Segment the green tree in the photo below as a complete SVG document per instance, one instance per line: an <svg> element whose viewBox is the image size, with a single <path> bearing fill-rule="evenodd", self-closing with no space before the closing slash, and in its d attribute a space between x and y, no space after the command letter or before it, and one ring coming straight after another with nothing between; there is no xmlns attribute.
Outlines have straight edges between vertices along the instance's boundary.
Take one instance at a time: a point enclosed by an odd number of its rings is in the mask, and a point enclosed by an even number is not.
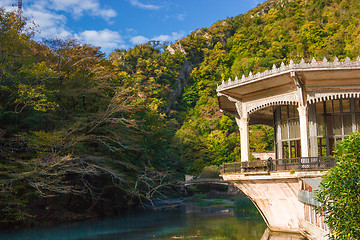
<svg viewBox="0 0 360 240"><path fill-rule="evenodd" d="M323 178L321 184L321 188L317 194L318 200L324 204L322 208L318 209L326 216L326 221L332 232L331 239L360 239L360 157L360 133L358 132L352 134L343 141L336 145L335 152L337 163L333 168L329 170Z"/></svg>
<svg viewBox="0 0 360 240"><path fill-rule="evenodd" d="M250 150L254 152L260 152L273 151L274 145L274 130L272 127L265 125L251 125L250 128L249 140L250 142Z"/></svg>
<svg viewBox="0 0 360 240"><path fill-rule="evenodd" d="M167 93L171 91L172 75L181 65L173 63L181 60L178 55L165 55L151 46L139 55L144 57L151 52L149 59L140 60L135 65L135 75L127 68L125 73L120 67L112 64L98 48L72 40L52 39L38 43L33 41L25 19L0 9L0 60L0 171L0 226L27 225L39 221L48 221L50 214L53 221L80 218L99 215L113 214L130 203L137 202L143 198L158 197L162 186L166 186L170 181L172 175L167 174L166 168L170 153L164 150L168 145L167 121L160 111L165 104L160 105L151 104L158 102L165 102ZM133 76L145 77L149 76L144 89L150 94L138 100L139 89L122 83L126 80L131 81ZM157 85L152 84L153 78Z"/></svg>

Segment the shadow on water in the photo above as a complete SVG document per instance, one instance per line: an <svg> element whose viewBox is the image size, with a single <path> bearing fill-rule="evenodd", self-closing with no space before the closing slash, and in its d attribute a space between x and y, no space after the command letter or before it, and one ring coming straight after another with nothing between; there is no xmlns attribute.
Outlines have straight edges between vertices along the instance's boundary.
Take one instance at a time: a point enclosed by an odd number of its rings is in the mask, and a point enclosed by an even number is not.
<svg viewBox="0 0 360 240"><path fill-rule="evenodd" d="M303 236L299 234L285 233L276 232L272 232L268 229L266 229L261 239L259 240L303 240L307 239Z"/></svg>
<svg viewBox="0 0 360 240"><path fill-rule="evenodd" d="M254 212L254 207L250 201L242 199L240 209L226 200L221 204L210 201L203 201L199 203L189 203L177 208L170 208L157 211L147 209L133 210L122 216L111 218L58 225L59 226L26 229L3 232L5 231L0 232L0 239L15 240L25 239L34 240L50 239L53 240L95 240L99 239L110 240L110 239L131 240L160 239L158 240L173 239L208 239L225 240L229 239L262 240L299 240L303 238L292 238L292 236L272 233L266 229L266 224L258 213Z"/></svg>

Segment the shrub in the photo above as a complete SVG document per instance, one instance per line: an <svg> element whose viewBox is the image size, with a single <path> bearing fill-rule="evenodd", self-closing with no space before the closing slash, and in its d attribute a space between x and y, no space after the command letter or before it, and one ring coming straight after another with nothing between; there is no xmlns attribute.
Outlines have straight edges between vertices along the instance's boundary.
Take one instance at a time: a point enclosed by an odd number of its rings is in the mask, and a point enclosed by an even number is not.
<svg viewBox="0 0 360 240"><path fill-rule="evenodd" d="M204 167L200 173L199 177L202 178L219 178L220 173L219 166L212 165Z"/></svg>
<svg viewBox="0 0 360 240"><path fill-rule="evenodd" d="M360 132L352 134L343 141L336 145L335 150L335 155L337 159L337 164L333 168L329 170L323 178L321 184L321 188L317 195L318 200L325 204L320 211L327 216L326 221L332 231L331 239L360 239L360 167Z"/></svg>

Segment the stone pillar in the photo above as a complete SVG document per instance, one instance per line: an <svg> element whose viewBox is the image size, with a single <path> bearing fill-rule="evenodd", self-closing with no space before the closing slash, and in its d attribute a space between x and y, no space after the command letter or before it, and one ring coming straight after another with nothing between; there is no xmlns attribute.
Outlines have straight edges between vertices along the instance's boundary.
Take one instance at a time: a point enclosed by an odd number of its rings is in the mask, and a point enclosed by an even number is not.
<svg viewBox="0 0 360 240"><path fill-rule="evenodd" d="M235 108L236 106L237 112L236 121L239 128L240 133L241 153L241 160L242 162L249 161L249 141L248 120L248 116L246 103L242 102L241 100L237 100L235 103Z"/></svg>
<svg viewBox="0 0 360 240"><path fill-rule="evenodd" d="M248 122L248 118L244 118L236 117L236 121L238 125L240 133L241 154L241 160L242 162L249 161L249 137Z"/></svg>
<svg viewBox="0 0 360 240"><path fill-rule="evenodd" d="M309 157L309 143L308 124L309 126L308 119L308 107L304 106L299 106L298 108L299 116L300 128L301 146L301 151L302 157Z"/></svg>
<svg viewBox="0 0 360 240"><path fill-rule="evenodd" d="M279 106L276 107L275 116L275 136L276 154L275 158L278 159L283 158L283 151L282 142L281 135L282 137L281 126L280 108Z"/></svg>
<svg viewBox="0 0 360 240"><path fill-rule="evenodd" d="M356 120L355 111L356 113L355 104L355 99L350 99L350 110L352 118L352 132L356 132L357 128Z"/></svg>
<svg viewBox="0 0 360 240"><path fill-rule="evenodd" d="M299 102L298 109L299 115L300 129L301 149L301 153L302 157L309 157L309 134L308 125L309 127L308 117L307 96L303 81L297 74L296 72L291 72L290 75L292 77L297 88Z"/></svg>
<svg viewBox="0 0 360 240"><path fill-rule="evenodd" d="M309 121L308 120L309 126L309 130L310 148L310 156L313 157L318 157L318 145L317 134L316 117L315 104L310 104L312 105L309 105L308 117Z"/></svg>

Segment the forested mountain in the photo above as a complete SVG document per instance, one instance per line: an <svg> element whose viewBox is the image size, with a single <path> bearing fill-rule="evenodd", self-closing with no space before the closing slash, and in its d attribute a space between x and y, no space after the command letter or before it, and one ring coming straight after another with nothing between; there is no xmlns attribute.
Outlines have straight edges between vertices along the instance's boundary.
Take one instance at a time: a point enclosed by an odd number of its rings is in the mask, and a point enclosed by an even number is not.
<svg viewBox="0 0 360 240"><path fill-rule="evenodd" d="M33 32L28 22L16 15L0 9L0 226L28 225L47 220L64 221L116 213L129 204L166 195L176 190L172 185L185 174L197 174L205 166L240 160L239 138L234 118L219 112L215 87L224 79L270 69L273 64L288 63L291 58L295 61L338 57L341 61L348 57L354 59L360 54L360 2L356 0L283 0L279 1L268 1L247 13L218 22L209 28L198 29L185 38L169 45L152 42L140 45L128 50L116 50L107 58L98 48L80 43L75 40L51 39L39 43L32 40ZM256 125L251 128L250 137L252 151L271 151L273 147L273 130L266 126Z"/></svg>

